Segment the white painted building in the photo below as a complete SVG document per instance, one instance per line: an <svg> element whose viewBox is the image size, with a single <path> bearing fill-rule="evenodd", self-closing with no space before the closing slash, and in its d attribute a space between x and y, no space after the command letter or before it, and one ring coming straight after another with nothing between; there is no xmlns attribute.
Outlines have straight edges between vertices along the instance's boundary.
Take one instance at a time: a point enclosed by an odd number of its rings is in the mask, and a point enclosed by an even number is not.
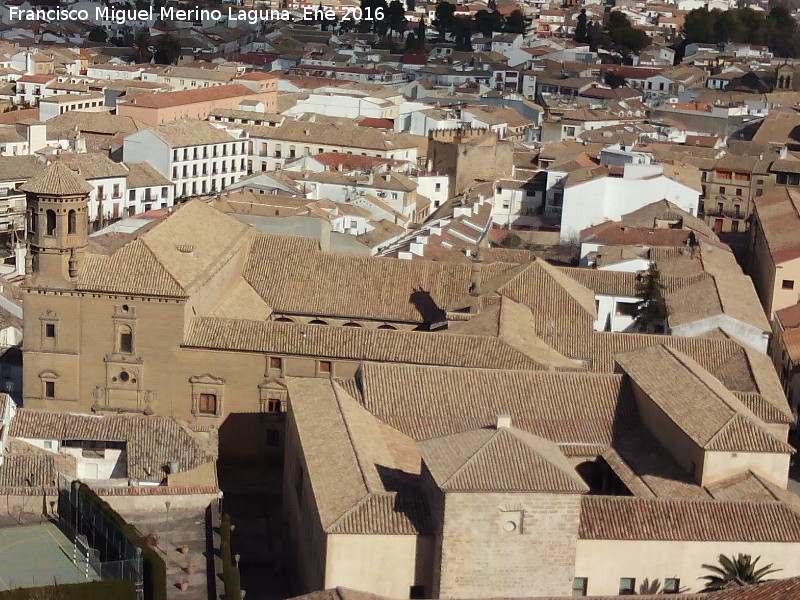
<svg viewBox="0 0 800 600"><path fill-rule="evenodd" d="M154 209L170 207L174 205L174 184L147 162L127 164L128 171L127 196L125 205L127 217Z"/></svg>
<svg viewBox="0 0 800 600"><path fill-rule="evenodd" d="M128 171L124 165L112 161L107 155L99 153L86 153L82 154L61 154L59 159L85 179L93 188L89 195L89 220L94 221L100 219L115 219L126 216L125 203L126 196Z"/></svg>
<svg viewBox="0 0 800 600"><path fill-rule="evenodd" d="M692 215L697 215L701 192L699 171L685 165L639 164L624 165L622 176L614 176L604 170L585 179L568 176L563 181L563 190L559 190L557 185L552 188L552 202L544 208L549 212L560 212L554 199L559 198L562 204L560 208L561 241L575 240L581 230L608 220L619 220L623 215L665 198ZM686 176L679 179L675 170L684 170Z"/></svg>
<svg viewBox="0 0 800 600"><path fill-rule="evenodd" d="M85 94L59 94L41 98L39 102L39 120L43 122L63 114L70 111L93 112L104 112L109 109L105 106L105 99L103 93L89 93Z"/></svg>
<svg viewBox="0 0 800 600"><path fill-rule="evenodd" d="M123 160L127 163L147 162L174 184L176 198L205 194L224 189L247 173L248 140L246 133L239 131L237 135L206 122L187 119L141 130L126 137L123 144Z"/></svg>
<svg viewBox="0 0 800 600"><path fill-rule="evenodd" d="M291 116L307 114L315 114L327 116L354 119L365 118L395 119L398 113L397 105L385 99L363 96L335 94L327 94L311 93L308 98L299 102L294 106L282 113L287 116Z"/></svg>
<svg viewBox="0 0 800 600"><path fill-rule="evenodd" d="M594 324L594 330L599 331L625 332L634 325L641 300L637 296L614 295L600 294L595 291L595 298L597 309L597 318Z"/></svg>

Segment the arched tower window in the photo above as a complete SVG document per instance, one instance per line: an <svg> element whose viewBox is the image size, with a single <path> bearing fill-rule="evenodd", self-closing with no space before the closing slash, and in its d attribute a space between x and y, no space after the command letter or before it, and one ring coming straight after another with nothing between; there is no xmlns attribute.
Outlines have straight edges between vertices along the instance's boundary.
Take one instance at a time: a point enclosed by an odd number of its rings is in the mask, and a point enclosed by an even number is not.
<svg viewBox="0 0 800 600"><path fill-rule="evenodd" d="M76 211L71 209L68 213L68 234L76 234L77 224Z"/></svg>
<svg viewBox="0 0 800 600"><path fill-rule="evenodd" d="M56 214L54 210L51 209L46 211L46 235L55 235L56 227Z"/></svg>

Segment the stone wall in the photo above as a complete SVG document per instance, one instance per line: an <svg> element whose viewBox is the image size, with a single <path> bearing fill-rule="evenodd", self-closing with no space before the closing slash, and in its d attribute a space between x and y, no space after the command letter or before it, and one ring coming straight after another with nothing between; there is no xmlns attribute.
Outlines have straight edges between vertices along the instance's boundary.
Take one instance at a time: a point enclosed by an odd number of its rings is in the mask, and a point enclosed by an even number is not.
<svg viewBox="0 0 800 600"><path fill-rule="evenodd" d="M566 596L570 594L574 572L581 496L577 494L513 493L447 493L445 501L439 598L478 598L501 597Z"/></svg>

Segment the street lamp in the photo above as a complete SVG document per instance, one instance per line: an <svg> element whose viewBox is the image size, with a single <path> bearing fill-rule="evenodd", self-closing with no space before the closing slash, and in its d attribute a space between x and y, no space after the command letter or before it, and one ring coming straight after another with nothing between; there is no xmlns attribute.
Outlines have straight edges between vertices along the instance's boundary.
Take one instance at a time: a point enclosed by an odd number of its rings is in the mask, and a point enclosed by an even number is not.
<svg viewBox="0 0 800 600"><path fill-rule="evenodd" d="M169 547L170 544L170 532L169 513L171 505L171 501L165 501L166 513L166 527L167 531L166 540Z"/></svg>

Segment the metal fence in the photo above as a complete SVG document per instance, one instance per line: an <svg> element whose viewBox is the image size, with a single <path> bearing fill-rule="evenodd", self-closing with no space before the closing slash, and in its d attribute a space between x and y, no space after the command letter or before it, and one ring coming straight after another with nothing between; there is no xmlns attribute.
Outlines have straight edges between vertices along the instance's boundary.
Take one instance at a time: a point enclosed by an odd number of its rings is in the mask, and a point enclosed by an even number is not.
<svg viewBox="0 0 800 600"><path fill-rule="evenodd" d="M73 542L73 563L78 567L85 570L86 579L128 579L133 581L139 598L143 598L143 583L144 573L141 552L125 534L117 523L104 513L101 508L85 495L80 493L79 486L76 481L73 485L62 486L59 495L59 513L60 525Z"/></svg>

